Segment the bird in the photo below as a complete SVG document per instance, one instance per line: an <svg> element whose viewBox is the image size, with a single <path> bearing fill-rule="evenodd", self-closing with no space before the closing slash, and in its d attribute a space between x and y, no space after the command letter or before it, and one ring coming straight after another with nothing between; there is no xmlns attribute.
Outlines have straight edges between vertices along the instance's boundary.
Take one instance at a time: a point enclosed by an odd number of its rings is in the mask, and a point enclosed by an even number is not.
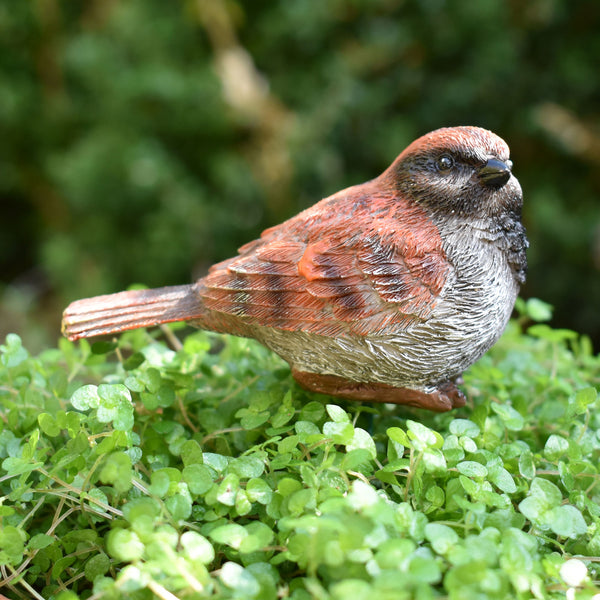
<svg viewBox="0 0 600 600"><path fill-rule="evenodd" d="M439 128L411 142L379 177L335 193L280 224L265 230L259 238L240 247L236 256L213 265L205 276L190 284L122 292L74 301L64 310L62 332L70 341L182 320L206 330L256 339L288 362L294 379L306 390L344 399L405 405L440 412L465 405L465 396L459 387L463 372L492 347L504 331L526 274L528 241L522 219L523 195L504 140L490 131L473 125Z"/></svg>

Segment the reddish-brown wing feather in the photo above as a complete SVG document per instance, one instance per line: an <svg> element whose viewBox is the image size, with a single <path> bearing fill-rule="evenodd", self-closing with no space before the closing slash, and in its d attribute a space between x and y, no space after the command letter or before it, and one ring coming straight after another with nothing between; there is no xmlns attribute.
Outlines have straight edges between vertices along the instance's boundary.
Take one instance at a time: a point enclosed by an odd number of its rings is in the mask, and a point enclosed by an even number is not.
<svg viewBox="0 0 600 600"><path fill-rule="evenodd" d="M330 210L333 198L327 199L280 226L267 230L261 238L241 248L239 256L214 266L197 288L207 310L214 314L242 318L244 322L291 331L303 331L329 336L374 334L385 330L386 334L405 328L415 321L427 319L442 288L450 267L443 252L439 232L419 207L408 203L392 194L336 196L335 210Z"/></svg>

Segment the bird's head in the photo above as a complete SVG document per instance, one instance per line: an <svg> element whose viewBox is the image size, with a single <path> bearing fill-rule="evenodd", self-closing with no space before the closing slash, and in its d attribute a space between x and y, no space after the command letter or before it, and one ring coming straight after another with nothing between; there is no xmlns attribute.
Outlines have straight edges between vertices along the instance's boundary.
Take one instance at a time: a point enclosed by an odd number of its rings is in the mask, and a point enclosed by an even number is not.
<svg viewBox="0 0 600 600"><path fill-rule="evenodd" d="M490 131L477 127L462 126L438 129L417 139L404 150L382 176L386 184L393 187L425 208L435 213L483 219L509 213L520 215L522 203L522 193L519 183L513 174L508 145L499 137Z"/></svg>

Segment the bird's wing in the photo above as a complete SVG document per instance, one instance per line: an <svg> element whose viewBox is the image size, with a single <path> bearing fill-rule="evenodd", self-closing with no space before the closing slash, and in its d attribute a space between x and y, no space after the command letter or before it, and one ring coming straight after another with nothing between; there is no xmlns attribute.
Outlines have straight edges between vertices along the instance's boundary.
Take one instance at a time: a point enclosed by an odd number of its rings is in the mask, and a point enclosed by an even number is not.
<svg viewBox="0 0 600 600"><path fill-rule="evenodd" d="M329 336L364 335L382 332L391 333L428 318L444 285L450 266L442 249L439 234L433 225L416 235L410 231L398 231L398 222L387 217L371 222L367 229L342 236L320 229L318 237L289 239L289 234L268 229L267 235L241 248L239 256L214 266L206 277L199 282L198 289L206 308L215 313L241 318L244 322L291 331L303 331Z"/></svg>

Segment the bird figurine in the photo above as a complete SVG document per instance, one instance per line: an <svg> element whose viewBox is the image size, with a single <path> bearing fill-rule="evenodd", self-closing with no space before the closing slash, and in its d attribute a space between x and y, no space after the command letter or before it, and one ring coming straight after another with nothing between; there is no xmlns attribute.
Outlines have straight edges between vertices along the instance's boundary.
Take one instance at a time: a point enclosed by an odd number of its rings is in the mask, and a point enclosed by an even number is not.
<svg viewBox="0 0 600 600"><path fill-rule="evenodd" d="M74 301L63 314L63 333L71 340L183 320L198 328L256 339L287 361L298 384L309 390L353 400L404 404L440 412L464 405L466 399L457 386L462 372L480 358L500 337L510 317L520 286L525 280L527 237L521 221L522 191L513 173L507 144L494 133L478 127L440 128L413 141L378 178L335 193L241 247L237 256L214 265L206 276L191 284L123 292Z"/></svg>

